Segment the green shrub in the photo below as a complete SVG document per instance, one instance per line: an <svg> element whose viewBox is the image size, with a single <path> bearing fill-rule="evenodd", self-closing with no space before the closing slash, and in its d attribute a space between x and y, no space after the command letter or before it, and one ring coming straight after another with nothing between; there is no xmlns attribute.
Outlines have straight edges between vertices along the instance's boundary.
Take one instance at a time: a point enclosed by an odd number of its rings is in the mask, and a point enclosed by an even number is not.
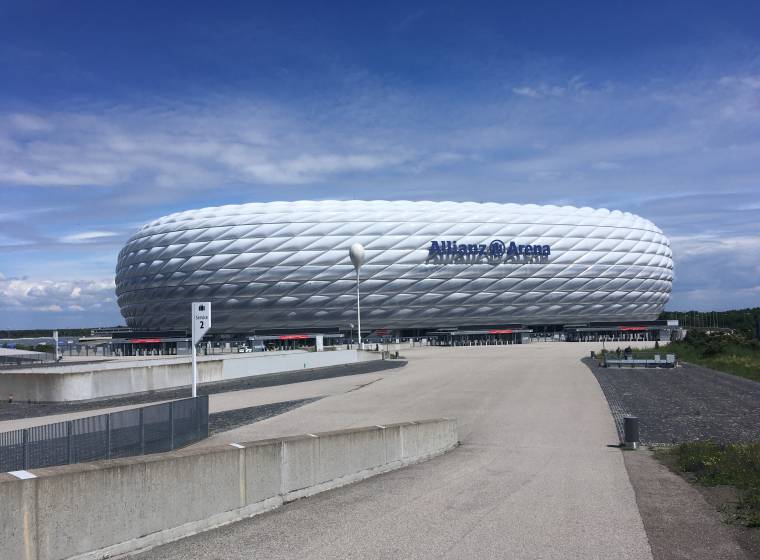
<svg viewBox="0 0 760 560"><path fill-rule="evenodd" d="M656 350L650 349L634 349L635 358L650 358L655 354L674 353L681 362L688 362L755 380L760 382L760 341L747 339L741 334L706 333L701 331L689 331L685 339L681 341L671 342Z"/></svg>
<svg viewBox="0 0 760 560"><path fill-rule="evenodd" d="M703 356L714 356L723 353L726 349L726 343L716 337L711 337L706 340L704 345L702 351Z"/></svg>

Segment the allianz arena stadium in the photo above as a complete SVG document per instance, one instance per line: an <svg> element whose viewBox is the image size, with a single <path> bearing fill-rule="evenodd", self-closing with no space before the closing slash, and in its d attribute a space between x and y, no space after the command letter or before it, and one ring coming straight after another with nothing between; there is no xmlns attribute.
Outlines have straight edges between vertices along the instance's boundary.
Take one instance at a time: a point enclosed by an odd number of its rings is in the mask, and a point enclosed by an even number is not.
<svg viewBox="0 0 760 560"><path fill-rule="evenodd" d="M213 332L224 333L296 329L345 329L356 320L356 275L347 252L357 241L366 248L366 260L360 271L362 326L371 329L416 329L505 324L544 325L600 321L649 321L657 319L670 295L673 277L673 262L668 240L652 222L630 213L603 209L491 203L384 201L300 201L232 205L180 212L149 222L131 237L120 253L116 270L116 292L120 309L130 328L150 330L183 330L190 327L189 306L192 301L211 301Z"/></svg>

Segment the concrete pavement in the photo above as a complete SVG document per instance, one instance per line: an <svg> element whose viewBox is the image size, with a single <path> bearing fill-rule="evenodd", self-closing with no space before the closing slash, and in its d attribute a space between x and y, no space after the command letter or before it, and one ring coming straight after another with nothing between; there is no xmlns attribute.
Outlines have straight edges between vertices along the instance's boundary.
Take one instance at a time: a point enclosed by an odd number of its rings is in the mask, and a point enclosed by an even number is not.
<svg viewBox="0 0 760 560"><path fill-rule="evenodd" d="M209 414L274 403L333 395L354 390L380 379L389 372L361 374L268 387L209 394ZM32 427L132 409L166 402L170 399L128 405L87 409L74 412L0 421L0 432Z"/></svg>
<svg viewBox="0 0 760 560"><path fill-rule="evenodd" d="M218 435L198 445L249 440L438 416L458 417L462 447L438 459L289 505L281 510L154 549L139 558L391 558L435 558L650 559L651 552L620 451L606 446L617 443L615 427L606 402L592 374L578 359L599 345L578 343L540 343L499 347L430 348L405 351L409 365L357 390L336 394L283 415Z"/></svg>

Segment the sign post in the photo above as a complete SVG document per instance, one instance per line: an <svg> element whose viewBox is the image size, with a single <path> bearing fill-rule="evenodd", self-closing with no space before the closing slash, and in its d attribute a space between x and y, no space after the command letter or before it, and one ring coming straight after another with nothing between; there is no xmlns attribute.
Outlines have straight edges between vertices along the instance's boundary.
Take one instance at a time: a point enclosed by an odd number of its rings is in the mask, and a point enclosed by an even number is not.
<svg viewBox="0 0 760 560"><path fill-rule="evenodd" d="M191 308L192 330L192 397L197 397L197 367L196 344L200 341L211 326L211 307L210 302L193 302Z"/></svg>

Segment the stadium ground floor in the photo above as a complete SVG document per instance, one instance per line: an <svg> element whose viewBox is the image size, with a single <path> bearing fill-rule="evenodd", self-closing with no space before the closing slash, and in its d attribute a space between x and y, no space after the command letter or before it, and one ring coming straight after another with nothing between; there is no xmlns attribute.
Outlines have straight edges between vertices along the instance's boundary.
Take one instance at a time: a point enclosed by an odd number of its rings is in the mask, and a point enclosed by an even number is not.
<svg viewBox="0 0 760 560"><path fill-rule="evenodd" d="M436 328L396 329L363 329L361 334L362 342L377 345L401 341L411 341L419 344L440 346L529 344L541 341L574 342L613 341L631 343L646 341L666 342L682 337L682 331L677 321L657 320L653 321L618 321L536 325L519 324L444 326ZM298 331L290 329L253 330L249 333L209 333L198 346L200 354L213 354L231 352L286 350L309 348L319 350L324 347L353 345L358 342L358 333L353 329L325 328ZM91 339L98 339L98 351L104 355L125 356L186 354L190 352L189 333L184 331L161 332L118 329L95 329Z"/></svg>

